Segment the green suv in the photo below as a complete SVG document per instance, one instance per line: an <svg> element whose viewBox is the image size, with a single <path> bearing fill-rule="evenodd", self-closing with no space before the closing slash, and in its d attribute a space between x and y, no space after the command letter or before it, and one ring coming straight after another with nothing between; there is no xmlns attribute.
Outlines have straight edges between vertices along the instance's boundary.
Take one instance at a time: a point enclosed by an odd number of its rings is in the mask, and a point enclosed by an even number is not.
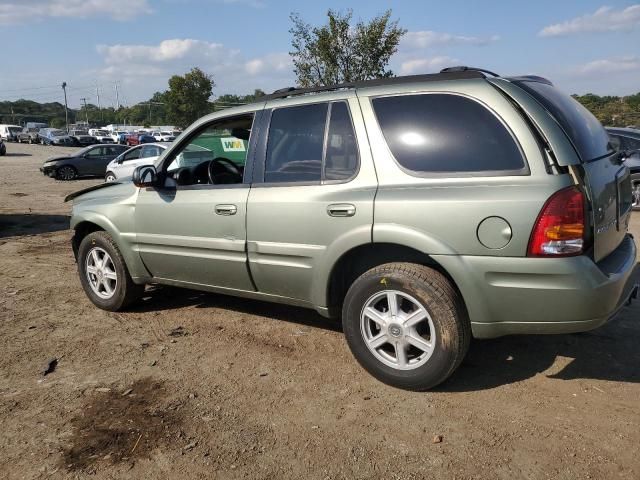
<svg viewBox="0 0 640 480"><path fill-rule="evenodd" d="M140 166L134 171L133 182L104 184L73 194L73 245L83 289L94 304L105 310L121 310L140 298L147 283L165 284L313 308L325 317L341 317L347 342L359 363L379 380L404 389L425 390L445 381L462 361L472 337L487 338L510 334L582 332L600 326L639 291L632 281L637 249L627 230L632 208L629 172L623 157L612 150L607 132L589 112L541 77L500 78L478 69L456 67L437 74L393 78L319 88L280 90L251 104L208 115L194 123L163 154L155 166Z"/></svg>

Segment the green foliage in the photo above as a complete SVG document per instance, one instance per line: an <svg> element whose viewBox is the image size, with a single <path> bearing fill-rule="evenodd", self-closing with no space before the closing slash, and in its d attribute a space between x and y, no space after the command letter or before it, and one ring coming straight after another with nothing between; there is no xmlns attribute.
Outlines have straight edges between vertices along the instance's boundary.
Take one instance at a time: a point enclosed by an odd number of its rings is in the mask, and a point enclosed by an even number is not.
<svg viewBox="0 0 640 480"><path fill-rule="evenodd" d="M225 94L218 97L215 101L210 103L210 111L212 112L239 105L251 103L266 95L264 91L260 89L255 89L253 93L245 95Z"/></svg>
<svg viewBox="0 0 640 480"><path fill-rule="evenodd" d="M640 126L640 93L624 97L610 96L600 96L589 93L581 96L575 95L572 96L594 114L603 125L610 126L624 127L629 126Z"/></svg>
<svg viewBox="0 0 640 480"><path fill-rule="evenodd" d="M318 86L393 76L393 72L387 68L390 58L396 51L400 40L407 30L398 27L398 21L390 21L391 9L367 23L359 20L355 25L351 24L353 13L350 9L345 14L332 10L327 10L328 24L316 28L304 22L297 12L290 15L293 25L291 29L293 51L289 53L293 57L294 69L300 86L305 87Z"/></svg>
<svg viewBox="0 0 640 480"><path fill-rule="evenodd" d="M183 128L189 125L209 111L209 99L212 94L212 90L214 83L211 77L196 67L183 76L175 75L169 79L169 90L164 94L169 122Z"/></svg>
<svg viewBox="0 0 640 480"><path fill-rule="evenodd" d="M65 118L64 105L58 102L46 103L39 103L29 100L21 99L13 102L7 101L0 102L0 123L7 124L16 124L20 125L30 121L43 122L50 123L55 121L58 126L64 127L65 123ZM70 121L74 118L74 111L69 111Z"/></svg>

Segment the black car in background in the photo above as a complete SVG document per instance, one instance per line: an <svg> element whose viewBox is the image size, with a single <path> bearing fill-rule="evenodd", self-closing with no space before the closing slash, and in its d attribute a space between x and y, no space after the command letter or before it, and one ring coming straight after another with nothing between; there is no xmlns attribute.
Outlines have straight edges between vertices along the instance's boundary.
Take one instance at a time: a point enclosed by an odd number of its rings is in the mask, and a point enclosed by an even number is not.
<svg viewBox="0 0 640 480"><path fill-rule="evenodd" d="M104 176L106 167L113 159L129 148L127 146L117 145L94 145L85 148L73 154L52 157L47 160L40 169L43 174L61 180L71 180L81 176Z"/></svg>

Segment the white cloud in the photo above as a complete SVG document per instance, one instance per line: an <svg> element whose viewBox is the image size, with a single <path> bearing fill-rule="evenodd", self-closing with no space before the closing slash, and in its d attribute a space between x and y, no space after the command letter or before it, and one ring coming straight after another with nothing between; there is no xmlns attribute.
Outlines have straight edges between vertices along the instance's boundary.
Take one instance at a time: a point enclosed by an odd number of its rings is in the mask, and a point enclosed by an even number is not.
<svg viewBox="0 0 640 480"><path fill-rule="evenodd" d="M83 18L99 16L121 21L129 20L143 14L151 14L152 10L147 0L8 0L0 2L0 25L14 25L34 21L39 21L45 18Z"/></svg>
<svg viewBox="0 0 640 480"><path fill-rule="evenodd" d="M400 74L405 75L427 73L441 70L442 68L451 66L457 63L457 59L446 56L437 56L430 59L420 58L407 60L401 63L400 68Z"/></svg>
<svg viewBox="0 0 640 480"><path fill-rule="evenodd" d="M290 55L287 53L274 53L261 58L255 58L246 62L245 65L245 71L251 75L257 75L267 71L286 72L292 71L293 64Z"/></svg>
<svg viewBox="0 0 640 480"><path fill-rule="evenodd" d="M410 31L402 38L402 46L409 48L427 48L437 46L464 45L483 46L498 41L500 37L495 35L484 37L460 35L456 35L448 33L431 31Z"/></svg>
<svg viewBox="0 0 640 480"><path fill-rule="evenodd" d="M590 32L601 32L626 31L640 27L640 4L636 4L621 10L614 10L612 7L604 6L600 8L594 13L581 16L564 22L551 25L545 27L539 32L539 36L546 37L551 37Z"/></svg>
<svg viewBox="0 0 640 480"><path fill-rule="evenodd" d="M590 76L595 74L600 78L605 78L608 74L626 72L640 71L640 57L632 55L628 56L595 60L572 68L571 70L573 74Z"/></svg>
<svg viewBox="0 0 640 480"><path fill-rule="evenodd" d="M148 98L154 90L166 90L168 78L172 75L185 73L194 67L198 67L207 73L212 75L216 85L214 89L215 94L252 92L255 88L274 89L293 84L292 61L287 53L272 53L259 57L246 59L239 50L230 48L220 43L191 39L169 39L153 45L126 44L97 46L97 50L104 60L104 66L97 71L86 72L88 76L96 76L108 82L117 80L123 83L127 92L127 99L131 102Z"/></svg>

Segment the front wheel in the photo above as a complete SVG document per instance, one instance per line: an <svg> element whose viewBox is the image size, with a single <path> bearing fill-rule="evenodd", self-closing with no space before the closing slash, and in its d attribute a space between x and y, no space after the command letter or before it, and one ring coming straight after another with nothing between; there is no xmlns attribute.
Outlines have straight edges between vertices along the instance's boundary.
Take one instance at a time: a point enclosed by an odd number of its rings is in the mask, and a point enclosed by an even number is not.
<svg viewBox="0 0 640 480"><path fill-rule="evenodd" d="M640 211L640 172L635 174L631 175L632 192L632 204L633 210Z"/></svg>
<svg viewBox="0 0 640 480"><path fill-rule="evenodd" d="M103 231L96 231L86 236L80 244L78 252L78 269L81 283L85 292L91 301L99 308L110 311L118 311L125 308L140 298L144 292L144 285L138 285L134 283L129 273L125 262L117 246L110 235Z"/></svg>
<svg viewBox="0 0 640 480"><path fill-rule="evenodd" d="M436 386L446 380L460 364L468 349L471 335L470 325L461 297L445 276L433 269L422 265L406 263L388 263L367 271L354 282L346 295L343 307L343 328L349 347L360 364L375 377L384 383L407 390L423 391Z"/></svg>
<svg viewBox="0 0 640 480"><path fill-rule="evenodd" d="M114 173L112 172L107 172L105 176L105 182L107 183L111 182L115 182L117 179Z"/></svg>
<svg viewBox="0 0 640 480"><path fill-rule="evenodd" d="M59 168L56 173L56 177L60 180L68 181L71 180L75 179L77 175L77 172L73 167L69 166L64 166L60 168Z"/></svg>

